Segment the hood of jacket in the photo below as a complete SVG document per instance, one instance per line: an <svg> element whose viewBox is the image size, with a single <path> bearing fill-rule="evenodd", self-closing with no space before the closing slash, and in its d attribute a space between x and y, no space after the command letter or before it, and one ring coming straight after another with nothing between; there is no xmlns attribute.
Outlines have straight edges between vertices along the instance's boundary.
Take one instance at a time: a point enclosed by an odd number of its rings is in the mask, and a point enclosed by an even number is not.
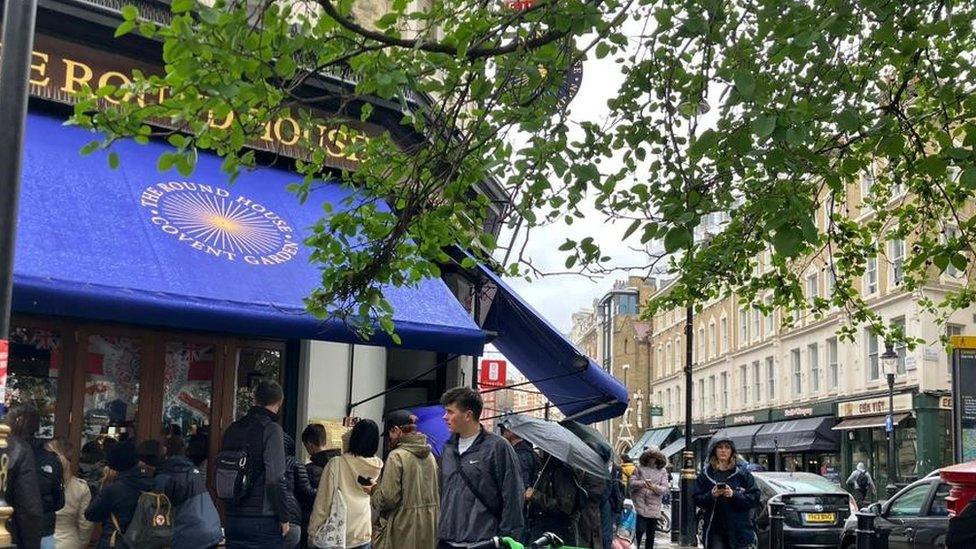
<svg viewBox="0 0 976 549"><path fill-rule="evenodd" d="M428 444L427 437L421 433L411 433L401 436L395 449L402 449L409 452L420 459L425 459L431 454L431 450Z"/></svg>
<svg viewBox="0 0 976 549"><path fill-rule="evenodd" d="M668 464L668 460L661 451L661 450L654 446L651 446L641 454L639 461L640 466L648 466L657 468L657 464L652 460L659 460L663 467Z"/></svg>
<svg viewBox="0 0 976 549"><path fill-rule="evenodd" d="M349 465L354 473L359 476L363 476L374 480L378 479L383 463L379 458L374 456L368 457L357 456L350 453L346 453L341 455L348 467Z"/></svg>
<svg viewBox="0 0 976 549"><path fill-rule="evenodd" d="M310 456L310 461L317 466L324 468L331 459L341 455L341 451L337 449L330 449L315 453Z"/></svg>
<svg viewBox="0 0 976 549"><path fill-rule="evenodd" d="M138 491L151 491L154 487L154 479L139 468L137 467L118 474L117 481L118 482Z"/></svg>
<svg viewBox="0 0 976 549"><path fill-rule="evenodd" d="M716 458L716 449L718 445L722 443L726 443L730 445L732 449L732 455L733 459L737 459L737 450L735 444L733 440L727 437L721 436L723 437L714 438L710 441L709 448L709 458Z"/></svg>

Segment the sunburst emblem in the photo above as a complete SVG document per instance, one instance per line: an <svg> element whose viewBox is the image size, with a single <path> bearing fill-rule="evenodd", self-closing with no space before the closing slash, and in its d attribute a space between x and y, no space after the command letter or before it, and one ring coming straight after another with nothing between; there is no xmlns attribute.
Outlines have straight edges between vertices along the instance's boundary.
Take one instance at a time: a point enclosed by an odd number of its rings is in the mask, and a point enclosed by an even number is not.
<svg viewBox="0 0 976 549"><path fill-rule="evenodd" d="M200 252L231 261L243 261L252 265L275 265L289 261L299 253L299 246L291 225L268 207L245 196L235 196L228 190L216 186L184 181L172 181L156 184L146 188L140 197L140 202L150 213L149 222L160 230Z"/></svg>
<svg viewBox="0 0 976 549"><path fill-rule="evenodd" d="M241 254L262 255L276 252L281 248L284 237L274 224L260 213L254 211L242 204L220 196L205 194L180 193L168 196L166 201L161 203L160 211L174 225L193 238L208 245Z"/></svg>

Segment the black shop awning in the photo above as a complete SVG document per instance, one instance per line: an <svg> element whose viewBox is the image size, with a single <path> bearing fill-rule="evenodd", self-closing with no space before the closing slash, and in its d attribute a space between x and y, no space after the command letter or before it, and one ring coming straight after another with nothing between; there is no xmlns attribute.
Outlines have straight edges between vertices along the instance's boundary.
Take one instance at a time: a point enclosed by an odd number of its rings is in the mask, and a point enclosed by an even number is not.
<svg viewBox="0 0 976 549"><path fill-rule="evenodd" d="M806 452L813 451L834 452L838 451L840 438L838 433L832 429L837 420L833 416L806 418L765 424L756 434L753 446L753 453L798 452Z"/></svg>
<svg viewBox="0 0 976 549"><path fill-rule="evenodd" d="M765 424L748 425L734 426L721 429L712 436L712 440L715 441L725 438L730 439L734 445L737 453L753 453L754 438L757 433Z"/></svg>

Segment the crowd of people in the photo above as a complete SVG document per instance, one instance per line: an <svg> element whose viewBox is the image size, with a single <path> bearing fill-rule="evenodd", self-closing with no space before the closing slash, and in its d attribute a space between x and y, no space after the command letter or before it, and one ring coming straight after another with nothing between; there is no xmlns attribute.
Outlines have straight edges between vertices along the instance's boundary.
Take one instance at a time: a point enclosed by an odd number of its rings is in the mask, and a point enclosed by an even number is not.
<svg viewBox="0 0 976 549"><path fill-rule="evenodd" d="M417 430L417 418L406 411L391 412L380 425L361 419L336 446L320 423L308 425L299 437L310 461L300 463L295 440L284 432L278 419L284 396L279 384L262 380L254 389L254 406L225 430L208 479L199 450L188 456L188 442L178 433L144 442L107 440L82 448L82 467L76 471L74 449L65 439L38 440L39 414L32 406L17 406L9 412L7 499L16 509L10 527L17 547L36 548L118 547L204 549L222 544L229 548L458 549L499 536L529 542L553 532L568 545L597 549L652 549L656 527L671 486L666 457L655 447L645 449L638 462L612 459L607 446L592 445L606 465L606 476L583 471L545 453L503 426L498 435L481 426L482 398L476 390L460 387L443 394L444 418L452 435L437 458L426 436ZM749 515L760 499L750 471L737 461L731 440L715 443L707 468L699 476L694 501L704 515L706 549L746 548L756 540Z"/></svg>

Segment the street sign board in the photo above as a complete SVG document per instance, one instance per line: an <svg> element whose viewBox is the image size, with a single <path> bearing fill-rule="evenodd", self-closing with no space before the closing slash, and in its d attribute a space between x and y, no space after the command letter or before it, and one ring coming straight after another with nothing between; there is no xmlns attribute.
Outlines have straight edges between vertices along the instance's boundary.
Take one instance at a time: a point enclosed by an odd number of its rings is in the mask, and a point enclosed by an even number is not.
<svg viewBox="0 0 976 549"><path fill-rule="evenodd" d="M506 385L507 373L507 361L498 359L482 359L479 371L479 385L483 387L503 387Z"/></svg>
<svg viewBox="0 0 976 549"><path fill-rule="evenodd" d="M952 361L953 432L954 462L959 463L976 459L976 338L963 336L953 336L950 341L953 348Z"/></svg>
<svg viewBox="0 0 976 549"><path fill-rule="evenodd" d="M891 414L889 413L886 417L885 425L885 429L887 433L891 433L893 430L893 418Z"/></svg>
<svg viewBox="0 0 976 549"><path fill-rule="evenodd" d="M653 405L649 407L650 412L650 416L654 417L658 417L663 416L663 407L661 406L655 406Z"/></svg>

